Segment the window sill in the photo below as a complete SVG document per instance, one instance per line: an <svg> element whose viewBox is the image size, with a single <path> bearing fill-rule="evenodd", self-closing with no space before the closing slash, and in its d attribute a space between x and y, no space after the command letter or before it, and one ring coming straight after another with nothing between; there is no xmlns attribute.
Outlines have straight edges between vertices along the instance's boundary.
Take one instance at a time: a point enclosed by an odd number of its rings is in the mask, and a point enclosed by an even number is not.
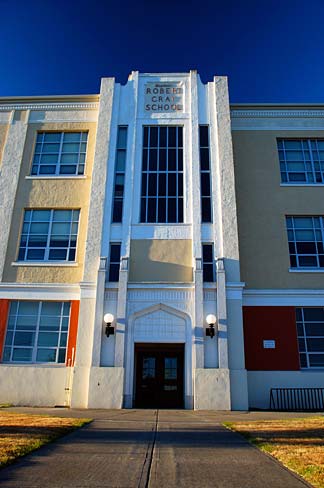
<svg viewBox="0 0 324 488"><path fill-rule="evenodd" d="M305 368L300 368L300 371L303 372L314 372L318 371L319 372L323 372L324 368L324 367L309 367Z"/></svg>
<svg viewBox="0 0 324 488"><path fill-rule="evenodd" d="M42 363L36 362L38 363L28 362L6 362L4 361L0 363L0 368L2 367L1 366L24 367L44 367L48 368L49 367L62 368L66 368L67 367L65 363L54 363L56 362L50 363Z"/></svg>
<svg viewBox="0 0 324 488"><path fill-rule="evenodd" d="M280 183L280 186L283 187L323 187L324 185L324 183Z"/></svg>
<svg viewBox="0 0 324 488"><path fill-rule="evenodd" d="M324 268L319 269L315 269L299 268L289 268L289 272L292 273L324 273Z"/></svg>
<svg viewBox="0 0 324 488"><path fill-rule="evenodd" d="M78 267L80 263L74 262L58 262L60 261L54 262L53 261L47 262L49 261L41 262L20 261L18 262L12 262L11 265L13 266L34 267Z"/></svg>
<svg viewBox="0 0 324 488"><path fill-rule="evenodd" d="M35 175L31 176L25 176L25 179L30 180L65 180L76 179L78 180L87 179L87 175L65 175L67 176L61 175Z"/></svg>

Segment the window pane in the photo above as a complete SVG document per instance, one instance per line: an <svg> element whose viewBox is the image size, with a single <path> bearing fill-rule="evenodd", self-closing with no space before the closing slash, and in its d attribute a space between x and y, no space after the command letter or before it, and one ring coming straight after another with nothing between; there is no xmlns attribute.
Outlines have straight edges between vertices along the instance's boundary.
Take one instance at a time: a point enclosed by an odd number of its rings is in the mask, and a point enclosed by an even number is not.
<svg viewBox="0 0 324 488"><path fill-rule="evenodd" d="M16 332L14 339L14 341L13 341L15 346L32 346L34 345L35 335L33 332Z"/></svg>
<svg viewBox="0 0 324 488"><path fill-rule="evenodd" d="M214 281L213 274L213 268L212 264L203 264L203 281L206 282L212 282Z"/></svg>
<svg viewBox="0 0 324 488"><path fill-rule="evenodd" d="M202 250L203 272L203 281L207 282L211 282L215 281L214 268L214 255L213 244L211 243L209 244L203 244L202 246Z"/></svg>
<svg viewBox="0 0 324 488"><path fill-rule="evenodd" d="M37 350L37 354L36 361L39 362L55 362L56 358L56 349L39 349Z"/></svg>
<svg viewBox="0 0 324 488"><path fill-rule="evenodd" d="M120 253L121 245L120 243L116 244L111 244L110 253L110 260L114 262L120 261Z"/></svg>
<svg viewBox="0 0 324 488"><path fill-rule="evenodd" d="M213 248L212 244L204 244L203 247L203 261L206 262L212 262L213 260Z"/></svg>
<svg viewBox="0 0 324 488"><path fill-rule="evenodd" d="M59 143L61 139L61 133L57 132L55 133L43 133L43 138L45 142L54 142ZM42 134L39 134L40 138Z"/></svg>
<svg viewBox="0 0 324 488"><path fill-rule="evenodd" d="M64 142L78 142L79 144L81 137L81 133L77 132L73 133L73 132L69 133L65 133L64 136Z"/></svg>
<svg viewBox="0 0 324 488"><path fill-rule="evenodd" d="M111 265L110 263L109 274L109 282L115 282L119 281L119 270L120 266L121 265L112 263Z"/></svg>
<svg viewBox="0 0 324 488"><path fill-rule="evenodd" d="M58 339L59 335L58 333L44 332L40 332L38 336L38 346L57 346L58 344Z"/></svg>
<svg viewBox="0 0 324 488"><path fill-rule="evenodd" d="M32 349L16 348L14 348L13 351L12 357L12 361L20 362L21 361L26 361L30 362L32 359Z"/></svg>
<svg viewBox="0 0 324 488"><path fill-rule="evenodd" d="M119 148L123 148L125 149L127 145L127 127L119 127L118 130L117 147Z"/></svg>
<svg viewBox="0 0 324 488"><path fill-rule="evenodd" d="M158 143L158 127L150 127L150 147L157 147Z"/></svg>
<svg viewBox="0 0 324 488"><path fill-rule="evenodd" d="M324 354L310 354L309 357L309 363L310 367L324 367Z"/></svg>

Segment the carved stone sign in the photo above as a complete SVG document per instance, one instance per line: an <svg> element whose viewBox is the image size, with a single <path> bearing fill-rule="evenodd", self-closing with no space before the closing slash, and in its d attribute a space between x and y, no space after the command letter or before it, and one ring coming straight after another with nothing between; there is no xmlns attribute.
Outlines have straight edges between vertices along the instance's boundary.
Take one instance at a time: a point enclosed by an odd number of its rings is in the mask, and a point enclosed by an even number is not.
<svg viewBox="0 0 324 488"><path fill-rule="evenodd" d="M180 82L149 82L145 84L144 103L144 108L145 112L155 113L168 112L178 112L183 111L183 84Z"/></svg>

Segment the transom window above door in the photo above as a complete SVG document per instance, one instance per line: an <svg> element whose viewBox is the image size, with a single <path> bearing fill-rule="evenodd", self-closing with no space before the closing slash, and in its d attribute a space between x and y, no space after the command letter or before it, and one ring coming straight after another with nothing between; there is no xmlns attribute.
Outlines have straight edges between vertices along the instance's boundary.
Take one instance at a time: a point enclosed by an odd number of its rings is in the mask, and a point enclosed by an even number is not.
<svg viewBox="0 0 324 488"><path fill-rule="evenodd" d="M179 223L183 222L183 128L180 126L145 126L143 132L142 176L141 197L141 210L140 219L142 223Z"/></svg>

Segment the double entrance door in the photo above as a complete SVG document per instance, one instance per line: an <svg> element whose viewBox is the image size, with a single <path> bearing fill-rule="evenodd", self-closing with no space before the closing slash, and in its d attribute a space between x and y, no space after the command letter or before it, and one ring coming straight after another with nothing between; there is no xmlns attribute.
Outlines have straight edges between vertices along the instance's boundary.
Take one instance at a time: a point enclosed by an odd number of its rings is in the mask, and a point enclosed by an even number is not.
<svg viewBox="0 0 324 488"><path fill-rule="evenodd" d="M183 408L184 394L183 388L184 364L184 344L135 344L136 384L135 407L140 408Z"/></svg>

